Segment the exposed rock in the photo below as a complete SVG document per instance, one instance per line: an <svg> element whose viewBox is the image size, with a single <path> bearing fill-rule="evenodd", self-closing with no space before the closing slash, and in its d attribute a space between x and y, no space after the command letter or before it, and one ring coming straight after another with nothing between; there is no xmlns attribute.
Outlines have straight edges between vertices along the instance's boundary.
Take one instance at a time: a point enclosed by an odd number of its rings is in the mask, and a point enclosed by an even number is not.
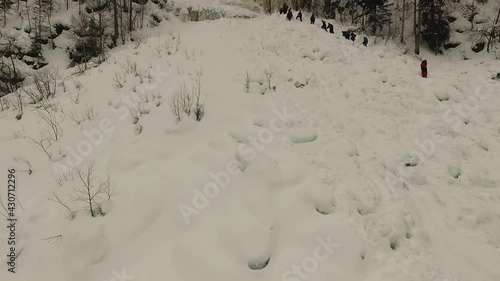
<svg viewBox="0 0 500 281"><path fill-rule="evenodd" d="M472 50L473 51L477 53L481 52L484 48L485 46L485 42L483 41L475 43L471 48Z"/></svg>

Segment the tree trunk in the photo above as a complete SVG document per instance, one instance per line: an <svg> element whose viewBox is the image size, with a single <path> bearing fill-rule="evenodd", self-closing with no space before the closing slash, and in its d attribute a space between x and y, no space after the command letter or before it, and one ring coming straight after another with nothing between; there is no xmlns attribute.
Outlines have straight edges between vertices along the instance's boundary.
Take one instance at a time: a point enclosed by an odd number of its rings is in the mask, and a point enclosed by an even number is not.
<svg viewBox="0 0 500 281"><path fill-rule="evenodd" d="M129 32L131 33L133 29L132 12L133 8L132 7L132 0L129 0L129 10L128 8L129 14Z"/></svg>
<svg viewBox="0 0 500 281"><path fill-rule="evenodd" d="M142 8L141 6L141 24L140 28L142 29L143 27L144 21L145 5L143 4L141 4Z"/></svg>
<svg viewBox="0 0 500 281"><path fill-rule="evenodd" d="M36 33L36 45L39 51L40 49L41 51L40 37L41 39L41 29L42 9L42 5L41 0L38 0L38 15Z"/></svg>
<svg viewBox="0 0 500 281"><path fill-rule="evenodd" d="M415 46L415 54L419 55L418 54L420 53L419 49L420 37L420 26L421 10L419 6L421 5L417 4L417 0L414 0L414 26ZM418 8L418 12L417 10Z"/></svg>
<svg viewBox="0 0 500 281"><path fill-rule="evenodd" d="M114 34L112 38L113 44L115 47L117 44L117 38L119 37L118 22L118 10L117 1L119 0L113 0L113 10L114 28Z"/></svg>
<svg viewBox="0 0 500 281"><path fill-rule="evenodd" d="M403 0L402 16L401 23L402 21L401 34L400 42L403 44L404 44L404 40L405 18L406 0Z"/></svg>
<svg viewBox="0 0 500 281"><path fill-rule="evenodd" d="M17 91L18 86L17 85L17 73L15 65L14 58L12 57L15 57L11 54L10 57L13 69L14 77L14 87ZM9 47L9 53L11 53L10 49L10 44Z"/></svg>
<svg viewBox="0 0 500 281"><path fill-rule="evenodd" d="M489 53L491 45L492 45L492 40L495 34L495 27L497 26L500 16L500 9L499 7L498 13L495 20L494 25L492 27L488 37L487 50L488 54Z"/></svg>
<svg viewBox="0 0 500 281"><path fill-rule="evenodd" d="M3 27L6 27L7 20L6 16L7 6L7 0L3 0L3 23L4 21Z"/></svg>
<svg viewBox="0 0 500 281"><path fill-rule="evenodd" d="M31 32L31 28L32 29L30 17L29 18L30 12L28 7L28 3L26 0L26 11L28 20L28 24L30 32Z"/></svg>
<svg viewBox="0 0 500 281"><path fill-rule="evenodd" d="M473 0L472 3L470 10L471 8L471 14L470 18L471 24L471 31L472 31L474 27L474 23L475 9L475 0Z"/></svg>

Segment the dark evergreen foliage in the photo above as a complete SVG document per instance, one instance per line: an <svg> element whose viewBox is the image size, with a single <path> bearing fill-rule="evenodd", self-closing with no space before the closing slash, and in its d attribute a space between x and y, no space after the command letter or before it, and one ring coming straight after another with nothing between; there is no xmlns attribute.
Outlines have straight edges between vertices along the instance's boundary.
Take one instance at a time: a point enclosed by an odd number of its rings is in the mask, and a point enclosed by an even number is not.
<svg viewBox="0 0 500 281"><path fill-rule="evenodd" d="M421 0L422 18L422 39L427 43L430 48L436 52L440 52L439 48L446 42L447 42L450 36L450 29L449 24L444 14L444 0Z"/></svg>

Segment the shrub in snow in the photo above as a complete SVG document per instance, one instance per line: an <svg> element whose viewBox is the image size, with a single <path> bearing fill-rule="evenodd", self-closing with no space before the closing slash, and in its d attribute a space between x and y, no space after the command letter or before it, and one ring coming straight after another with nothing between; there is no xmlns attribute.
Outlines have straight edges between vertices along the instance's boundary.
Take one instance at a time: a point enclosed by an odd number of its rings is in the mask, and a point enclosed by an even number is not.
<svg viewBox="0 0 500 281"><path fill-rule="evenodd" d="M190 20L190 18L189 11L185 8L180 8L178 7L174 9L174 15L180 19L181 21L185 22Z"/></svg>
<svg viewBox="0 0 500 281"><path fill-rule="evenodd" d="M92 217L96 216L99 214L103 215L100 206L101 202L105 200L110 200L116 193L116 189L112 182L111 174L108 170L106 174L103 178L96 175L95 162L92 161L70 171L73 175L70 177L74 178L76 182L73 183L73 192L70 196L71 201L82 203L84 208L89 210ZM51 200L59 203L71 212L71 210L59 197L55 192Z"/></svg>
<svg viewBox="0 0 500 281"><path fill-rule="evenodd" d="M274 70L271 69L271 68L264 70L264 75L267 85L267 89L271 89L272 80L274 75Z"/></svg>
<svg viewBox="0 0 500 281"><path fill-rule="evenodd" d="M60 105L56 103L52 104L46 101L40 101L40 105L34 113L49 127L48 133L44 134L47 139L56 140L56 141L61 137L63 132L61 127L59 123L59 119L56 112L60 109Z"/></svg>
<svg viewBox="0 0 500 281"><path fill-rule="evenodd" d="M198 122L202 120L205 114L205 101L202 101L202 89L201 78L203 74L201 69L196 71L196 75L195 84L193 88L192 89L192 95L194 99L194 110L195 118Z"/></svg>
<svg viewBox="0 0 500 281"><path fill-rule="evenodd" d="M211 8L204 8L199 11L199 20L214 20L222 18L224 18L226 15L225 11L221 9Z"/></svg>
<svg viewBox="0 0 500 281"><path fill-rule="evenodd" d="M248 93L249 93L250 87L251 79L250 75L248 71L246 71L244 84L245 92Z"/></svg>
<svg viewBox="0 0 500 281"><path fill-rule="evenodd" d="M178 91L176 91L172 97L170 103L170 108L175 117L177 122L181 121L182 104L182 100L181 93Z"/></svg>

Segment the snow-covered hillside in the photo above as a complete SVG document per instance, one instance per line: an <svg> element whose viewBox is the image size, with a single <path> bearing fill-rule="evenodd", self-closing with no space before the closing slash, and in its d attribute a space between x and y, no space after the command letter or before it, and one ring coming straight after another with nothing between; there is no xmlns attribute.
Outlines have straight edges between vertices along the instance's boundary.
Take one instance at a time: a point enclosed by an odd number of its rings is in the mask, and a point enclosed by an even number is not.
<svg viewBox="0 0 500 281"><path fill-rule="evenodd" d="M490 78L499 71L499 62L487 57L458 62L426 53L417 58L405 54L395 45L380 43L366 47L343 38L336 22L336 34L328 34L317 25L296 21L289 22L277 15L246 19L225 19L194 23L167 23L142 45L115 48L106 62L80 76L68 77L72 70L61 73L64 80L45 111L28 105L20 122L12 109L0 112L1 197L6 205L8 169L16 168L15 274L8 271L9 235L8 222L2 220L0 231L0 280L17 281L169 280L176 281L274 280L361 281L500 281L500 156L500 102L498 82ZM184 84L187 91L200 89L205 112L200 122L181 111L178 123L172 109L175 95L182 91ZM102 191L93 199L96 217L92 217L78 191L85 190L85 184L92 188L115 186L110 198ZM420 78L420 59L428 59L429 79ZM96 164L92 181L85 177L89 162ZM73 164L81 165L80 178Z"/></svg>

